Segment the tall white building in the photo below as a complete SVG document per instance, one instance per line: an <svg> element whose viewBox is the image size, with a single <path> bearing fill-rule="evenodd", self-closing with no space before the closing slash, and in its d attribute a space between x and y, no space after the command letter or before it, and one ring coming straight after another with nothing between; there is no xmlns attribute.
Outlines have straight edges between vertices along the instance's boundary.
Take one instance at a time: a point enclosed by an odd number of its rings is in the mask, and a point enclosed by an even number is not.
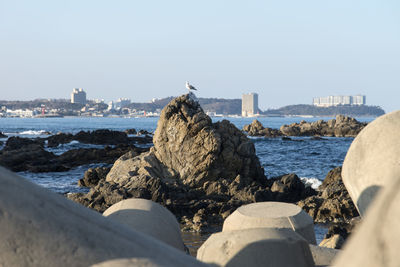
<svg viewBox="0 0 400 267"><path fill-rule="evenodd" d="M313 98L313 105L318 106L325 107L341 105L365 105L366 103L366 96L364 95L358 95L354 96L337 96L317 97Z"/></svg>
<svg viewBox="0 0 400 267"><path fill-rule="evenodd" d="M131 104L131 100L127 98L120 98L115 102L114 103L114 108L117 109L121 109L126 107Z"/></svg>
<svg viewBox="0 0 400 267"><path fill-rule="evenodd" d="M242 97L242 116L245 117L250 117L255 115L258 114L258 94L256 93L251 93L247 94L243 94Z"/></svg>
<svg viewBox="0 0 400 267"><path fill-rule="evenodd" d="M84 88L73 88L73 90L71 94L71 103L75 103L86 104L86 92L82 89Z"/></svg>

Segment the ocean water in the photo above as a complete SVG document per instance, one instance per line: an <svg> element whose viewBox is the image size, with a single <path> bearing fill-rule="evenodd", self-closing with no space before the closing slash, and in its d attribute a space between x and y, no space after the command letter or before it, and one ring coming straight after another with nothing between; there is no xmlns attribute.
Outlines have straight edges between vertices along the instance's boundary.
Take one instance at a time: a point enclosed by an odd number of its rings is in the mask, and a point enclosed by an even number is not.
<svg viewBox="0 0 400 267"><path fill-rule="evenodd" d="M309 137L292 137L290 141L276 138L250 137L255 144L256 152L268 178L290 173L295 173L301 178L303 182L315 188L319 187L329 170L341 165L353 138L347 138L325 137L321 139L316 139ZM73 117L69 118L0 118L0 131L9 136L16 136L32 138L39 137L46 137L50 134L54 134L58 132L71 133L76 133L82 130L86 131L100 129L120 130L121 131L132 128L154 132L157 126L158 117L140 118L104 118ZM21 175L38 184L59 193L78 192L86 192L87 189L78 187L77 182L83 175L86 170L91 167L104 166L104 164L91 164L77 167L67 172L39 173L20 172ZM257 118L265 127L278 128L282 125L304 120L310 122L322 119L327 120L331 118L275 117ZM71 149L82 148L102 148L98 145L84 144L75 141L61 145L55 148L46 148L51 152L60 154ZM255 119L252 118L228 118L214 117L213 121L227 119L241 129ZM321 240L326 231L323 227L316 226L317 241ZM360 121L369 122L374 118L356 118ZM0 141L7 141L3 137Z"/></svg>
<svg viewBox="0 0 400 267"><path fill-rule="evenodd" d="M305 182L316 188L331 169L341 165L353 138L343 138L325 137L321 139L316 139L309 137L292 137L290 141L276 138L250 137L255 144L256 152L268 178L290 173L296 173ZM74 134L82 130L86 131L100 129L106 129L123 131L132 128L154 132L157 126L158 117L140 118L102 118L80 117L71 117L69 118L0 118L0 131L9 136L17 136L30 138L41 137L46 137L50 134L61 132ZM60 193L77 192L84 190L78 187L76 181L82 177L88 166L81 166L64 173L20 173L35 182ZM314 117L310 118L296 117L264 117L258 119L265 127L278 128L282 125L304 120L312 122L322 119L327 120L332 118L324 118ZM99 148L103 146L88 144L83 144L76 141L46 150L59 155L71 149L84 148ZM251 123L255 119L230 117L226 118L214 117L213 121L227 119L241 129L247 124ZM358 118L358 120L369 122L374 118ZM6 142L6 137L0 140Z"/></svg>

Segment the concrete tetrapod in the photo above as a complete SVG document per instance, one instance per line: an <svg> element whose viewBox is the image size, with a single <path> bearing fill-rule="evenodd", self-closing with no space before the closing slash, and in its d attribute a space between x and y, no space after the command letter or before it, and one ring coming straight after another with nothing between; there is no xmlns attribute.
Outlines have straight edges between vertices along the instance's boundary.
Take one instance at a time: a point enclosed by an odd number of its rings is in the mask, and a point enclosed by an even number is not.
<svg viewBox="0 0 400 267"><path fill-rule="evenodd" d="M9 171L0 167L0 266L86 266L118 258L141 258L171 266L205 266L184 253L149 236L133 230L126 226L104 217L100 214L71 201L60 195L40 187Z"/></svg>
<svg viewBox="0 0 400 267"><path fill-rule="evenodd" d="M123 200L109 207L103 214L105 216L128 226L135 230L148 234L161 241L183 251L185 250L181 235L179 224L173 214L163 206L150 200L134 198L132 199Z"/></svg>
<svg viewBox="0 0 400 267"><path fill-rule="evenodd" d="M265 228L290 229L301 235L304 238L311 244L316 244L316 241L313 222L312 218L298 206L293 204L280 202L259 202L241 206L225 219L222 232L227 231L256 228Z"/></svg>
<svg viewBox="0 0 400 267"><path fill-rule="evenodd" d="M333 266L342 267L352 267L356 266L371 267L396 267L400 266L400 230L399 226L400 222L400 177L389 182L378 194L367 211L365 217L345 245L342 251L335 260Z"/></svg>
<svg viewBox="0 0 400 267"><path fill-rule="evenodd" d="M342 173L343 181L348 191L360 214L363 216L368 206L380 188L386 185L388 181L399 178L400 172L400 166L398 158L400 154L400 143L399 139L400 127L400 111L396 111L380 117L370 123L360 132L352 143L348 151L343 164Z"/></svg>
<svg viewBox="0 0 400 267"><path fill-rule="evenodd" d="M210 264L215 264L221 266L240 267L244 266L249 267L256 266L279 267L306 267L315 266L308 242L290 229L259 228L257 229L247 229L236 231L227 231L218 233L211 235L199 249L197 255L197 259Z"/></svg>
<svg viewBox="0 0 400 267"><path fill-rule="evenodd" d="M313 258L316 267L330 266L334 260L334 259L340 251L341 250L336 249L323 247L313 245L309 245Z"/></svg>

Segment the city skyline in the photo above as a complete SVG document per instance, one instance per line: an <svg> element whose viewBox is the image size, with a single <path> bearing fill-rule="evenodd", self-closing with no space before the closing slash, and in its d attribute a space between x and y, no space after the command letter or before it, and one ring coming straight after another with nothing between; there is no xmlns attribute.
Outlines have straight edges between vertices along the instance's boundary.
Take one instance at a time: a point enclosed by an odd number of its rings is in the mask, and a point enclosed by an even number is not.
<svg viewBox="0 0 400 267"><path fill-rule="evenodd" d="M399 88L400 36L400 3L396 1L349 1L322 2L315 0L300 2L292 0L287 2L252 1L245 4L239 1L203 1L199 3L190 3L175 1L138 2L122 1L115 3L104 1L65 2L39 1L0 2L0 100L30 100L38 98L67 98L72 88L85 88L89 99L103 99L107 102L121 97L128 98L135 102L148 102L152 99L186 94L185 81L189 80L198 90L197 97L237 99L246 92L257 92L259 96L259 107L263 110L294 104L310 104L310 99L323 95L368 95L368 105L379 105L387 112L398 109Z"/></svg>

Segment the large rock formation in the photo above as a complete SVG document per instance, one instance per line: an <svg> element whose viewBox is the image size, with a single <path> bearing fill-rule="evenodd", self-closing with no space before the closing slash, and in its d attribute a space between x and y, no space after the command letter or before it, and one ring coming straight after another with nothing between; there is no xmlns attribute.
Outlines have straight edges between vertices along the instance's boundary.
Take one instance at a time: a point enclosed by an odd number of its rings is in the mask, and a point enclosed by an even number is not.
<svg viewBox="0 0 400 267"><path fill-rule="evenodd" d="M104 210L121 199L133 197L139 197L153 200L166 206L187 224L190 229L199 230L214 223L221 224L223 218L242 204L263 200L268 200L272 199L272 193L268 190L266 177L257 157L253 143L239 130L227 120L215 123L204 113L198 102L192 99L190 95L183 95L171 101L162 111L153 140L154 146L149 152L136 155L129 153L117 160L107 176L106 181L102 181L86 195L71 195L74 200L100 211Z"/></svg>
<svg viewBox="0 0 400 267"><path fill-rule="evenodd" d="M244 125L243 131L247 132L249 135L254 136L277 137L278 136L321 136L344 137L355 137L366 125L366 123L358 122L356 119L342 115L337 115L335 119L332 119L328 121L319 120L314 122L307 122L303 120L299 123L293 123L289 125L282 125L279 130L276 129L264 128L260 122L256 120L249 125Z"/></svg>

